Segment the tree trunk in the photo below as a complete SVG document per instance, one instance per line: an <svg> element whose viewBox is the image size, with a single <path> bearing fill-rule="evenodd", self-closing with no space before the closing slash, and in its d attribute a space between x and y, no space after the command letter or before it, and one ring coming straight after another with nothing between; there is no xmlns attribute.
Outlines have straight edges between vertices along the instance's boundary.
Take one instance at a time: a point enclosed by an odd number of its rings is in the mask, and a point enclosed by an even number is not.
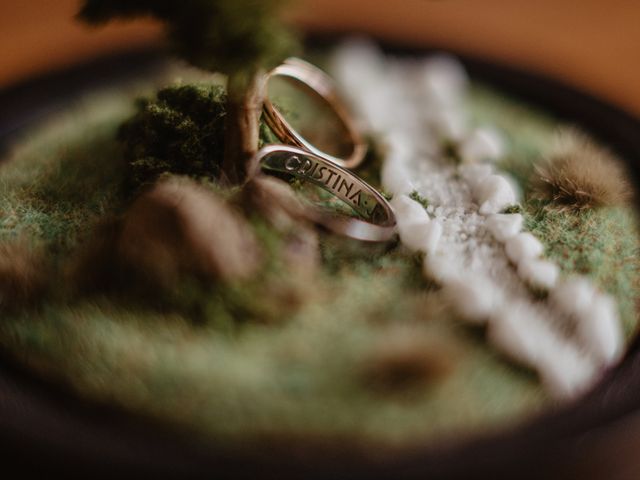
<svg viewBox="0 0 640 480"><path fill-rule="evenodd" d="M230 185L237 185L242 183L246 180L249 164L257 150L259 139L259 122L265 94L265 84L263 71L259 70L251 73L237 73L229 76L227 87L227 115L225 121L225 149L222 167L222 181Z"/></svg>

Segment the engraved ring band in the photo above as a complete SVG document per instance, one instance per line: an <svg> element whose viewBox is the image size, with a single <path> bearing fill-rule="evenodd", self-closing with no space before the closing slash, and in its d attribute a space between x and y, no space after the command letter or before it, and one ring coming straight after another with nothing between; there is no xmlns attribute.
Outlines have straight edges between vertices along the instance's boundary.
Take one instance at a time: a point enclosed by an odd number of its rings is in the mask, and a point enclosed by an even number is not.
<svg viewBox="0 0 640 480"><path fill-rule="evenodd" d="M348 170L341 167L325 157L296 147L281 145L271 145L261 149L253 160L265 171L290 175L321 187L356 211L362 220L358 218L330 215L314 208L308 212L310 219L334 232L359 240L378 242L389 240L395 233L396 222L393 210L384 197L374 188Z"/></svg>

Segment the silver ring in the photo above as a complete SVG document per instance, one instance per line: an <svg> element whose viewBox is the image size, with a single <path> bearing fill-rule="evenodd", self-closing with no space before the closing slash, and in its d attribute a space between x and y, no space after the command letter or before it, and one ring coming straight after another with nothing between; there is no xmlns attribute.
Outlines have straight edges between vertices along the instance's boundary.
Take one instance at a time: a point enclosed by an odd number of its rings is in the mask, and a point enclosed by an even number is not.
<svg viewBox="0 0 640 480"><path fill-rule="evenodd" d="M314 184L324 189L352 208L361 218L341 217L326 214L315 208L309 211L309 218L334 232L359 240L380 242L389 240L395 234L396 220L394 212L388 201L373 187L349 171L337 165L329 158L295 147L283 145L271 145L261 149L254 158L254 168L259 167L269 172L276 172L289 175Z"/></svg>
<svg viewBox="0 0 640 480"><path fill-rule="evenodd" d="M315 154L328 159L341 167L353 169L359 165L365 157L368 147L363 137L355 125L347 109L339 95L335 84L331 78L321 70L309 63L297 58L290 58L268 73L265 81L265 85L271 77L280 76L291 78L303 84L316 94L333 110L345 127L354 148L348 158L338 158L320 150L310 143L291 126L284 116L273 104L267 96L265 100L263 109L266 123L278 138L284 144L297 146Z"/></svg>

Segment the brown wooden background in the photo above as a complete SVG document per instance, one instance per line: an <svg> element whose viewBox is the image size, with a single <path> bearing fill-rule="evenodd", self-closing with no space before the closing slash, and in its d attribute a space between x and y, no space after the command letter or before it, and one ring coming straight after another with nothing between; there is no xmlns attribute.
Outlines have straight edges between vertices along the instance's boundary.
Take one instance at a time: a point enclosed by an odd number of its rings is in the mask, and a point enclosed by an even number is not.
<svg viewBox="0 0 640 480"><path fill-rule="evenodd" d="M640 115L640 1L634 0L301 0L296 12L292 12L293 21L305 28L327 30L353 30L373 33L381 37L414 45L435 45L484 56L548 73L606 98L623 107ZM74 23L72 17L78 5L78 0L5 0L0 3L0 88L34 74L73 63L98 53L158 39L158 28L149 23L124 24L95 31Z"/></svg>

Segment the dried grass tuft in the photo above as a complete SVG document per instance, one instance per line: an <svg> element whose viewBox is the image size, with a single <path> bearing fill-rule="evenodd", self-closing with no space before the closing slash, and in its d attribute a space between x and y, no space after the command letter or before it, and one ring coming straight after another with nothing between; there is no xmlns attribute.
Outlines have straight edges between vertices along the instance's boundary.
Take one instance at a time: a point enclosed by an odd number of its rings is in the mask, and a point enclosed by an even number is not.
<svg viewBox="0 0 640 480"><path fill-rule="evenodd" d="M559 131L550 152L545 160L537 166L532 184L534 198L553 202L552 207L562 210L573 210L577 211L594 208L625 205L632 197L632 188L627 178L628 174L620 160L610 152L594 142L590 137L574 128L567 128Z"/></svg>

